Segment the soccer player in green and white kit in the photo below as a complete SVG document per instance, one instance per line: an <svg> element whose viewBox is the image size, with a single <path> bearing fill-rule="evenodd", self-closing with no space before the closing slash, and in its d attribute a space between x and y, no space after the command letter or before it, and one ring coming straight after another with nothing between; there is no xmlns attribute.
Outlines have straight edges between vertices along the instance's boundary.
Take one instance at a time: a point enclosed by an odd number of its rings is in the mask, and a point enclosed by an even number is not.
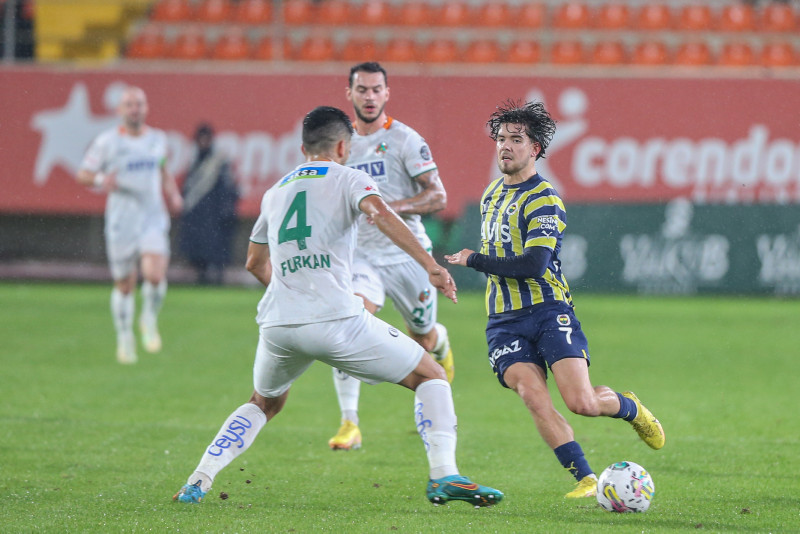
<svg viewBox="0 0 800 534"><path fill-rule="evenodd" d="M170 253L169 244L170 219L164 201L165 196L169 207L175 214L182 210L182 198L173 177L166 168L167 148L166 136L163 131L145 125L148 108L146 96L143 90L137 87L128 87L123 91L118 111L122 120L120 125L99 135L88 149L77 175L77 181L85 185L97 187L108 193L105 214L105 235L107 256L114 284L111 299L111 312L117 335L117 360L125 365L137 362L133 329L135 305L134 296L139 267L144 280L142 286L142 308L139 324L144 348L150 353L161 351L162 343L157 326L157 317L167 291L166 276Z"/></svg>
<svg viewBox="0 0 800 534"><path fill-rule="evenodd" d="M451 389L444 371L419 344L365 310L362 300L354 294L352 284L352 259L357 237L357 218L363 213L370 217L377 228L424 268L431 285L455 301L456 286L446 269L437 264L395 212L382 199L374 181L367 173L341 165L349 155L352 124L344 111L330 107L319 107L310 112L303 121L303 152L307 160L265 193L248 250L247 269L268 288L258 306L259 339L254 366L254 391L249 402L234 410L211 442L188 481L173 498L184 503L200 502L210 489L216 474L251 445L262 427L282 410L293 382L317 359L368 383L393 382L414 390L414 421L426 450L430 467L426 496L434 504L461 499L477 506L489 506L502 500L502 492L481 486L460 475L455 460L456 422Z"/></svg>
<svg viewBox="0 0 800 534"><path fill-rule="evenodd" d="M446 207L446 194L428 144L414 129L387 115L385 108L390 93L385 69L378 63L368 62L352 66L345 95L353 106L355 115L353 141L347 165L370 174L377 184L382 196L412 231L424 248L431 250L431 242L421 221L421 215L434 213ZM373 313L381 309L388 294L404 320L408 333L444 367L450 382L454 377L454 363L446 328L437 321L437 295L420 266L378 230L366 216L362 216L359 225L358 245L355 254L353 272L353 290L363 298L365 307ZM358 408L360 381L334 369L334 381L341 410L341 425L336 435L328 441L332 449L355 449L361 446L361 433L358 427Z"/></svg>
<svg viewBox="0 0 800 534"><path fill-rule="evenodd" d="M618 393L605 386L592 387L588 370L590 360L587 339L575 314L569 287L562 271L559 256L566 219L565 207L556 190L536 170L534 161L543 156L555 132L555 122L539 101L520 105L510 102L494 113L488 123L491 138L496 142L497 162L502 176L489 184L481 199L481 250L477 252L467 249L445 257L449 263L466 266L487 274L486 304L489 317L486 332L490 363L501 385L514 390L521 398L531 414L541 436L553 450L558 460L577 480L576 488L565 495L569 498L591 497L596 494L597 477L591 469L570 425L554 407L546 383L548 366L568 409L579 415L621 418L631 423L641 438L655 450L664 446L665 436L660 423L632 392Z"/></svg>

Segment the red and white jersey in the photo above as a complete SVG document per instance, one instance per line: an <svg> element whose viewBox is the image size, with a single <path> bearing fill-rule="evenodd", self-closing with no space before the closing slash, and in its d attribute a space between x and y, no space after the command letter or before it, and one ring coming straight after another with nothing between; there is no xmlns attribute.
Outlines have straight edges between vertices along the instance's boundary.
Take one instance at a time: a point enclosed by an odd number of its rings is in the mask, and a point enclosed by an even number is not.
<svg viewBox="0 0 800 534"><path fill-rule="evenodd" d="M165 132L147 126L139 136L130 136L121 126L101 133L93 142L84 157L81 168L92 172L115 173L117 189L109 193L106 205L106 216L105 223L107 235L113 240L126 240L139 234L143 227L157 225L163 227L166 232L169 228L169 217L163 200L161 170L166 161L167 151L167 141Z"/></svg>
<svg viewBox="0 0 800 534"><path fill-rule="evenodd" d="M389 118L383 128L371 134L363 136L356 134L352 136L351 150L347 166L366 172L375 180L386 203L393 201L412 197L418 194L422 189L415 179L419 175L437 168L427 143L415 130L400 122ZM376 265L388 265L409 261L409 256L362 216L360 220L357 253ZM426 250L431 248L431 242L426 233L420 215L404 215L402 218Z"/></svg>
<svg viewBox="0 0 800 534"><path fill-rule="evenodd" d="M328 161L313 161L302 164L271 187L262 198L260 214L253 228L250 239L253 243L268 244L272 271L271 280L258 306L257 322L260 326L295 325L343 318L358 315L363 308L363 301L352 292L352 260L357 238L357 222L360 212L359 204L365 197L380 194L374 181L368 174Z"/></svg>

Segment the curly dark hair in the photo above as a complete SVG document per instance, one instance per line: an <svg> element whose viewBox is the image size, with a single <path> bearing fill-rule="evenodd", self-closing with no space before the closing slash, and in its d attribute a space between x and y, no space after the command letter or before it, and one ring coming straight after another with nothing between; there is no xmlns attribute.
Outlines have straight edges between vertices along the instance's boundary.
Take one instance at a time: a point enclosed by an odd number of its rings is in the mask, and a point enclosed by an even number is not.
<svg viewBox="0 0 800 534"><path fill-rule="evenodd" d="M546 150L556 131L556 122L547 111L541 102L527 102L522 104L518 101L508 100L499 106L487 122L491 138L496 141L501 128L503 124L519 124L523 126L526 134L532 141L540 145L540 150L535 159L545 157Z"/></svg>

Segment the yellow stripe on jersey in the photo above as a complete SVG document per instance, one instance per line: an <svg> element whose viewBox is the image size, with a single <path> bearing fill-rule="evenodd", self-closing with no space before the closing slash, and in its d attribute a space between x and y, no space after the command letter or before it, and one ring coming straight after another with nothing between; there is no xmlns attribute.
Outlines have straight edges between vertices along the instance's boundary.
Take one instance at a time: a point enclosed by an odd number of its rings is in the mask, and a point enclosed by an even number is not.
<svg viewBox="0 0 800 534"><path fill-rule="evenodd" d="M488 275L485 303L489 314L493 314L522 309L539 303L561 301L571 303L568 284L561 271L558 256L562 235L566 225L566 212L562 201L551 184L537 175L522 184L506 186L501 178L492 182L483 194L481 202L481 244L480 253L497 258L522 255L530 247L541 246L551 249L553 254L550 264L541 278L527 278L522 280L492 275Z"/></svg>

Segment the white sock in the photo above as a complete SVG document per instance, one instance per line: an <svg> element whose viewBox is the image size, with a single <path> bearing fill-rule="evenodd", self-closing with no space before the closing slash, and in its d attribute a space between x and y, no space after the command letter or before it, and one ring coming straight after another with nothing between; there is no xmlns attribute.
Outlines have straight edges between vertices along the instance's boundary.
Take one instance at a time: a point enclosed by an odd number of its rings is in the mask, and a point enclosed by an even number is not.
<svg viewBox="0 0 800 534"><path fill-rule="evenodd" d="M155 285L145 280L142 285L142 320L148 322L148 324L154 325L164 300L167 289L167 282L165 279Z"/></svg>
<svg viewBox="0 0 800 534"><path fill-rule="evenodd" d="M415 392L415 423L425 446L429 462L431 479L437 479L447 476L459 474L455 459L457 419L454 410L451 387L447 380L435 379L424 382L418 386Z"/></svg>
<svg viewBox="0 0 800 534"><path fill-rule="evenodd" d="M358 406L361 381L333 367L333 373L334 383L340 408L342 415L342 420L348 420L358 425L359 421L358 416Z"/></svg>
<svg viewBox="0 0 800 534"><path fill-rule="evenodd" d="M188 479L188 484L193 484L200 480L202 491L209 491L216 475L242 453L252 444L259 432L267 422L266 416L261 409L251 403L246 403L235 410L227 419L203 455L195 471Z"/></svg>
<svg viewBox="0 0 800 534"><path fill-rule="evenodd" d="M135 311L135 301L132 293L124 294L118 288L114 287L111 294L110 307L114 325L117 335L118 340L126 339L131 339L133 335L133 319Z"/></svg>
<svg viewBox="0 0 800 534"><path fill-rule="evenodd" d="M449 340L446 328L441 323L436 323L434 327L437 332L437 340L435 346L431 352L437 361L445 358L449 349Z"/></svg>

